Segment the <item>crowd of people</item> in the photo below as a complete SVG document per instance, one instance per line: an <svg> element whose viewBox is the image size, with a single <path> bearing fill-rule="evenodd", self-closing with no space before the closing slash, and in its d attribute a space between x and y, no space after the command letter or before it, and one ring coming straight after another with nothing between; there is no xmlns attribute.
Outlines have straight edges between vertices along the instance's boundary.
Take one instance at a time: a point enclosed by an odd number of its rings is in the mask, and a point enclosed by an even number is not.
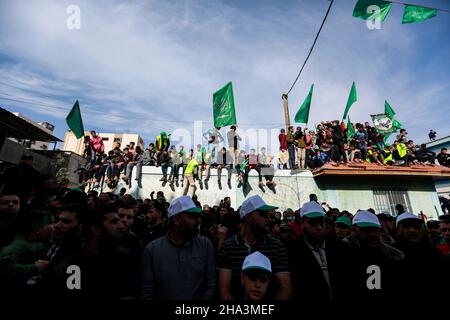
<svg viewBox="0 0 450 320"><path fill-rule="evenodd" d="M118 194L55 187L51 176L40 175L32 166L32 157L25 155L18 166L7 169L1 176L0 192L0 293L4 299L43 299L54 302L60 299L74 301L106 301L135 300L145 302L157 300L294 300L308 305L338 303L351 304L357 301L374 305L429 295L436 302L449 286L450 215L441 215L437 221L425 221L424 216L406 212L402 205L397 205L395 216L388 212L375 212L372 208L351 213L319 202L315 194L300 208L279 211L277 207L266 203L257 195L249 197L237 208L232 208L230 197L225 198L217 205L200 204L196 197L180 196L169 203L162 192L152 193L147 199L135 199L123 190Z"/></svg>
<svg viewBox="0 0 450 320"><path fill-rule="evenodd" d="M229 149L220 146L224 140L218 128L211 129L204 133L204 137L208 142L206 147L198 144L195 149L185 150L183 145L178 148L170 143L170 135L163 131L156 137L156 141L149 144L148 148L143 150L132 142L121 149L121 142L115 142L113 149L105 153L103 139L93 130L90 135L85 137L84 157L86 158L86 164L78 170L80 178L79 183L85 185L90 184L95 189L104 189L99 187L104 183L111 189L115 189L121 178L130 189L132 185L132 171L136 168L135 179L138 187L142 188L142 167L146 165L160 167L162 172L161 182L164 187L168 182L172 188L182 186L184 195L194 196L197 181L200 189L209 188L209 182L212 168L217 169L217 180L218 188L222 190L222 171L226 171L227 181L226 186L231 189L232 174L236 173L239 188L248 184L249 173L253 170L258 174L260 188L265 191L264 186L275 192L275 184L273 180L275 169L272 161L274 157L267 153L266 148L262 147L259 154L252 148L248 154L243 150L239 151L239 142L243 139L236 133L236 126L232 126L227 134Z"/></svg>
<svg viewBox="0 0 450 320"><path fill-rule="evenodd" d="M327 163L337 166L342 165L355 166L373 164L380 166L434 166L436 162L444 167L450 167L450 156L445 148L438 154L428 149L425 144L418 146L412 140L408 140L406 130L402 128L391 146L385 143L385 134L379 132L367 122L352 124L352 128L347 128L345 123L336 120L320 123L315 130L298 127L294 130L292 126L287 129L281 129L279 136L279 152L277 156L271 155L264 146L258 151L252 147L247 153L240 144L242 140L237 131L237 127L232 125L225 138L220 134L220 128L214 128L206 131L203 135L206 145L198 144L195 149L185 150L184 145L176 146L171 143L170 134L162 132L144 149L132 142L122 148L120 141L115 143L113 149L105 152L102 138L93 130L90 135L85 137L84 155L87 163L79 170L80 182L102 191L105 183L111 190L115 189L121 179L130 189L135 182L142 189L142 166L155 166L161 168L162 176L161 181L163 187L168 183L171 188L179 187L183 188L183 194L193 196L197 187L208 189L211 176L211 169L217 169L217 188L222 189L222 172L226 170L226 186L232 188L232 176L236 175L238 189L248 184L250 172L255 172L258 176L258 187L265 192L264 186L276 193L276 184L274 180L275 170L317 169ZM136 169L135 180L132 179L132 171Z"/></svg>
<svg viewBox="0 0 450 320"><path fill-rule="evenodd" d="M288 128L288 132L282 128L279 135L280 147L278 160L280 169L316 169L327 163L334 165L344 165L373 164L381 166L409 166L413 165L434 166L436 159L440 165L449 167L450 163L446 148L442 148L441 152L437 154L427 148L426 144L416 145L413 140L408 139L406 129L401 129L392 145L385 144L386 135L378 131L367 122L352 124L350 129L344 122L334 121L320 122L315 131L305 128L297 127L295 131L293 126ZM430 139L435 139L435 132L431 131Z"/></svg>

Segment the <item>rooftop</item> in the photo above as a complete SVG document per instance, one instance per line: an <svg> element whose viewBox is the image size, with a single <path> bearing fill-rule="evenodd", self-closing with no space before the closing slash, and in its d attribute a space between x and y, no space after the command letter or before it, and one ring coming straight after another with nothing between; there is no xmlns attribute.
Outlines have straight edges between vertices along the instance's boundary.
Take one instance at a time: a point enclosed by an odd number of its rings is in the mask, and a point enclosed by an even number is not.
<svg viewBox="0 0 450 320"><path fill-rule="evenodd" d="M426 144L428 148L438 146L445 143L449 143L450 141L450 135L448 136L428 142Z"/></svg>
<svg viewBox="0 0 450 320"><path fill-rule="evenodd" d="M49 130L40 126L35 125L35 124L4 109L0 107L0 121L1 135L5 137L11 138L31 140L48 142L63 141L48 132Z"/></svg>
<svg viewBox="0 0 450 320"><path fill-rule="evenodd" d="M318 177L326 175L331 176L354 175L367 176L371 176L375 175L380 176L408 176L412 177L427 176L439 179L446 178L446 179L450 178L450 169L439 165L429 166L431 165L415 165L407 167L395 166L382 166L374 164L365 163L350 165L342 165L338 166L327 163L321 167L313 170L313 176Z"/></svg>

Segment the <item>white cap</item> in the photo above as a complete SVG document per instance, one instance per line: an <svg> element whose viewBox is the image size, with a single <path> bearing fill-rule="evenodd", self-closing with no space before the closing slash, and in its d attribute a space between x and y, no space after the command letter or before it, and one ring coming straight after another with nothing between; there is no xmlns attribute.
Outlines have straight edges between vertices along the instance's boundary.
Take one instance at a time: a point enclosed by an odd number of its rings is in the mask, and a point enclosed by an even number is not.
<svg viewBox="0 0 450 320"><path fill-rule="evenodd" d="M270 260L264 255L258 251L256 251L246 257L243 263L242 270L243 271L254 269L257 269L266 271L270 273L272 273L271 264Z"/></svg>
<svg viewBox="0 0 450 320"><path fill-rule="evenodd" d="M321 205L314 201L310 201L305 203L300 210L300 215L301 217L312 218L325 217L326 215Z"/></svg>
<svg viewBox="0 0 450 320"><path fill-rule="evenodd" d="M269 211L275 209L279 208L278 207L267 205L259 195L255 195L246 199L242 204L240 210L240 216L242 220L247 214L251 213L256 210L265 211Z"/></svg>
<svg viewBox="0 0 450 320"><path fill-rule="evenodd" d="M376 227L381 228L381 225L377 216L373 213L369 211L360 211L358 212L357 212L352 221L352 224L357 226L361 228L368 227Z"/></svg>
<svg viewBox="0 0 450 320"><path fill-rule="evenodd" d="M198 213L202 212L202 208L197 208L195 204L192 199L188 196L180 196L182 197L175 198L171 203L169 208L168 209L168 217L169 219L177 214L184 212L191 212Z"/></svg>
<svg viewBox="0 0 450 320"><path fill-rule="evenodd" d="M399 223L404 220L409 219L417 220L422 221L418 216L412 213L406 212L405 212L396 217L396 223L397 227Z"/></svg>

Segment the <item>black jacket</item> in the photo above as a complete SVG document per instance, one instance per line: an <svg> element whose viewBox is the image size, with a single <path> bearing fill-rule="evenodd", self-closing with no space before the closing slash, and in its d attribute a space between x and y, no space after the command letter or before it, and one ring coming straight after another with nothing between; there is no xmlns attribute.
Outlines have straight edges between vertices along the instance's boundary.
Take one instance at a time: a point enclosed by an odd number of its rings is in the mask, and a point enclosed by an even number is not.
<svg viewBox="0 0 450 320"><path fill-rule="evenodd" d="M348 298L346 294L351 292L353 287L351 277L349 265L351 265L350 256L350 252L344 243L333 240L325 240L325 250L331 289L332 297L330 297L328 285L318 262L302 236L295 240L287 245L289 262L294 294L294 299L305 305L310 304L321 305L329 303L332 301L341 301Z"/></svg>
<svg viewBox="0 0 450 320"><path fill-rule="evenodd" d="M424 294L431 293L429 294L440 292L441 288L448 287L449 283L448 263L440 252L426 240L418 243L403 241L398 242L393 246L405 253L405 258L401 262L401 271L398 275L400 283L400 290L398 299L405 300L409 297L419 297ZM435 304L441 295L436 294L432 299Z"/></svg>

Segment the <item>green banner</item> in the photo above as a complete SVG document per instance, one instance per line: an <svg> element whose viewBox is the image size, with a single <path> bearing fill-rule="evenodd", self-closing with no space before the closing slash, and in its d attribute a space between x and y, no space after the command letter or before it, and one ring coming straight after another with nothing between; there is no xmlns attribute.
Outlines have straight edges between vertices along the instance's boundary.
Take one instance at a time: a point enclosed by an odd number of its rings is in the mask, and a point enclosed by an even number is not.
<svg viewBox="0 0 450 320"><path fill-rule="evenodd" d="M437 10L435 9L411 5L405 5L402 23L404 24L409 23L413 23L422 22L431 18L435 17L437 14Z"/></svg>
<svg viewBox="0 0 450 320"><path fill-rule="evenodd" d="M392 108L388 102L386 100L385 103L385 111L384 113L390 117L392 119L394 118L395 114L394 110Z"/></svg>
<svg viewBox="0 0 450 320"><path fill-rule="evenodd" d="M388 132L392 129L393 125L393 121L389 115L385 114L378 114L376 115L371 115L373 122L375 128L380 132Z"/></svg>
<svg viewBox="0 0 450 320"><path fill-rule="evenodd" d="M382 21L384 21L390 10L392 6L392 2L377 0L358 0L354 8L353 17L360 18L364 20L372 20L379 19Z"/></svg>
<svg viewBox="0 0 450 320"><path fill-rule="evenodd" d="M353 103L357 101L357 94L356 89L355 82L353 82L350 93L348 99L347 103L342 120L345 120L347 117L349 111Z"/></svg>
<svg viewBox="0 0 450 320"><path fill-rule="evenodd" d="M237 123L236 119L235 106L232 86L232 82L230 82L213 94L213 109L214 123L214 127L221 128L230 125L234 125Z"/></svg>
<svg viewBox="0 0 450 320"><path fill-rule="evenodd" d="M76 137L78 139L79 139L84 136L84 129L78 100L77 100L66 118L66 121L69 127L72 131Z"/></svg>
<svg viewBox="0 0 450 320"><path fill-rule="evenodd" d="M348 117L347 126L347 141L349 140L354 136L355 132L354 128L350 120L350 117Z"/></svg>
<svg viewBox="0 0 450 320"><path fill-rule="evenodd" d="M310 108L314 84L312 84L310 88L310 90L307 96L298 111L295 117L295 122L298 123L303 123L307 124L308 123Z"/></svg>

